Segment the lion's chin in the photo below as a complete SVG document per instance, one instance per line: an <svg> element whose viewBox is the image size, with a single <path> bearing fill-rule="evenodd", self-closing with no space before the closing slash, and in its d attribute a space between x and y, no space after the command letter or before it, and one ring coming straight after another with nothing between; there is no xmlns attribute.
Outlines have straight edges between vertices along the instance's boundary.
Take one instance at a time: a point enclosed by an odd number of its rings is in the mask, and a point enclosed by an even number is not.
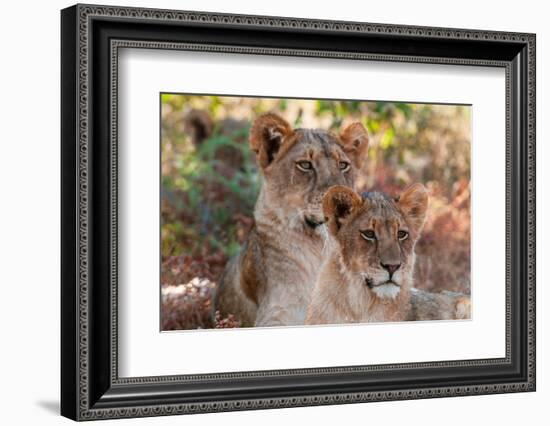
<svg viewBox="0 0 550 426"><path fill-rule="evenodd" d="M392 282L387 282L374 286L370 287L373 292L381 299L395 299L398 295L400 291L400 286Z"/></svg>

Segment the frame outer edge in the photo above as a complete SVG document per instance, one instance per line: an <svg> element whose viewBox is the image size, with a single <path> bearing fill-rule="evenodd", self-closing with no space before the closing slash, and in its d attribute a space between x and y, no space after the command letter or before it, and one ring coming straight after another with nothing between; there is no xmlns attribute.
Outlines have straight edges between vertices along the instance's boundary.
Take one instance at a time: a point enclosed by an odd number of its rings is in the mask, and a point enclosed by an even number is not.
<svg viewBox="0 0 550 426"><path fill-rule="evenodd" d="M61 118L60 126L61 130L61 200L61 339L61 401L60 408L61 414L74 420L78 419L78 400L77 395L79 384L77 371L79 359L78 354L78 310L77 295L78 291L77 270L77 244L75 236L77 231L76 202L77 187L76 168L77 160L76 143L77 115L76 111L77 91L77 77L76 68L78 43L77 38L77 7L73 6L62 10L60 15L61 21Z"/></svg>

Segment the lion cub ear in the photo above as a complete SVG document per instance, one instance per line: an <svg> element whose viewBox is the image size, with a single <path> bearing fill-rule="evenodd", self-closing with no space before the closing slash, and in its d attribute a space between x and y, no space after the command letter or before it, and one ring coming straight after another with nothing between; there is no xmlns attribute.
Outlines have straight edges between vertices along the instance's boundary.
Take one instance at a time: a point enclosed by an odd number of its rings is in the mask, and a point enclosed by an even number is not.
<svg viewBox="0 0 550 426"><path fill-rule="evenodd" d="M428 194L426 189L421 183L416 183L407 188L400 196L397 201L398 206L403 213L409 225L413 227L416 234L420 233L425 220L428 204Z"/></svg>
<svg viewBox="0 0 550 426"><path fill-rule="evenodd" d="M349 188L341 186L332 186L326 193L323 198L322 204L324 216L328 222L329 231L334 235L336 235L341 227L351 215L354 212L363 205L363 200L356 192Z"/></svg>
<svg viewBox="0 0 550 426"><path fill-rule="evenodd" d="M364 126L359 121L351 124L341 131L340 136L341 145L344 150L352 159L357 167L361 167L368 154L368 150L369 138L368 133Z"/></svg>
<svg viewBox="0 0 550 426"><path fill-rule="evenodd" d="M249 141L251 149L256 153L259 164L264 169L272 163L284 142L285 138L292 134L293 130L287 121L275 114L271 113L267 113L257 118L254 122L250 131Z"/></svg>

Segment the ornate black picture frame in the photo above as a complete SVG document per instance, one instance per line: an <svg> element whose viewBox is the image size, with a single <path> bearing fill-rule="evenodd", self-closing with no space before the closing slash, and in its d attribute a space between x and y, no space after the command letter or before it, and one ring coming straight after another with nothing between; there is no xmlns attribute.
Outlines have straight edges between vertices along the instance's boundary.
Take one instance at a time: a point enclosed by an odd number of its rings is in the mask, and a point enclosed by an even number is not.
<svg viewBox="0 0 550 426"><path fill-rule="evenodd" d="M62 341L61 414L75 420L146 416L439 397L527 391L535 391L535 34L531 34L252 16L85 5L76 5L61 12L62 86L61 150L62 170L62 268L61 301ZM500 67L506 71L506 204L506 354L505 358L387 365L338 367L178 376L119 378L117 362L117 127L117 52L120 47L188 50L350 59Z"/></svg>

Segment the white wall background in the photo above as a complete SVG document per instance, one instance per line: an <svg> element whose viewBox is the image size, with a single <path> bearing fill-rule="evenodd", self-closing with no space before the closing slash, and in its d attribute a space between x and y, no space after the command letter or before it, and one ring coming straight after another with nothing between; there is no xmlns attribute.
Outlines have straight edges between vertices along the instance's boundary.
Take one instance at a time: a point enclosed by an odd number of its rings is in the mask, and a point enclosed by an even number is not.
<svg viewBox="0 0 550 426"><path fill-rule="evenodd" d="M53 0L48 2L28 1L4 3L2 8L0 82L0 284L0 384L1 418L3 424L68 424L68 420L58 416L59 392L59 221L59 155L59 62L59 10L73 3L65 1ZM550 258L550 227L542 221L550 216L550 169L544 161L550 157L550 124L544 119L550 115L550 34L544 2L534 0L485 2L466 0L455 2L394 0L390 2L355 2L351 0L304 2L289 0L266 2L239 0L124 0L114 1L104 0L102 4L112 4L180 9L436 26L533 32L537 33L538 181L538 289L537 294L538 336L538 391L534 393L290 409L147 419L119 420L120 424L162 424L215 425L297 424L314 421L319 424L350 422L377 424L467 425L487 421L498 426L547 422L550 397L550 316L547 311L550 293L546 287L550 274L544 267Z"/></svg>

